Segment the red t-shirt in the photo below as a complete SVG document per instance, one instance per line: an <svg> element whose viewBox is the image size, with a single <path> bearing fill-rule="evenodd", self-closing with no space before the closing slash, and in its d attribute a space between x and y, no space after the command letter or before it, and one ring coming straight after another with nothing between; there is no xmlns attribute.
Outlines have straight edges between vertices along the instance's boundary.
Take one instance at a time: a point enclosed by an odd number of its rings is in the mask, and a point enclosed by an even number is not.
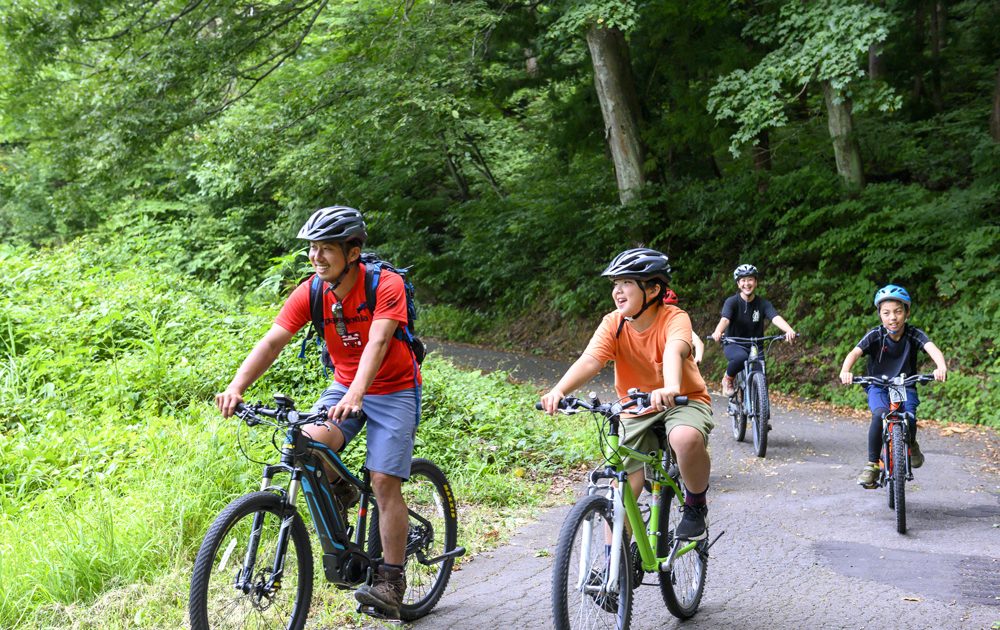
<svg viewBox="0 0 1000 630"><path fill-rule="evenodd" d="M323 290L324 334L328 349L335 365L335 380L346 387L350 386L356 375L363 350L367 344L372 320L393 319L401 326L407 324L407 312L403 281L399 275L383 269L376 292L376 305L374 314L369 315L365 294L365 265L359 262L359 272L355 284L342 302L346 333L342 338L337 332L331 309L337 298L332 291ZM385 394L415 387L423 382L408 343L394 336L390 340L388 349L367 394ZM294 334L306 325L311 325L309 298L311 277L296 288L286 301L275 320L276 324Z"/></svg>

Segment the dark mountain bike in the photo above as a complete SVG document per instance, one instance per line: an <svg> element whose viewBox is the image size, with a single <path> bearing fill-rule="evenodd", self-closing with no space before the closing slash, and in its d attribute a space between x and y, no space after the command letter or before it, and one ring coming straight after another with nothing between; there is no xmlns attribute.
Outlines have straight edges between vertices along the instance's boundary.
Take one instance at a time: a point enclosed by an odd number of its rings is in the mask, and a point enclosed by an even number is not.
<svg viewBox="0 0 1000 630"><path fill-rule="evenodd" d="M771 429L770 418L770 406L766 373L766 356L775 340L785 340L785 335L774 335L762 337L736 337L722 336L720 344L735 344L748 348L749 354L742 370L737 374L734 385L735 390L728 403L728 412L732 420L733 437L740 442L744 440L748 422L752 426L753 441L756 454L760 458L766 457L768 433Z"/></svg>
<svg viewBox="0 0 1000 630"><path fill-rule="evenodd" d="M562 525L553 566L552 601L555 627L559 630L571 628L613 628L627 630L631 621L633 589L644 583L642 579L647 572L656 574L666 606L673 615L681 619L691 618L697 612L704 590L710 547L716 542L682 540L674 537L674 527L680 520L684 499L679 469L668 447L662 423L653 428L660 444L658 451L643 453L621 446L619 441L620 413L631 408L641 409L649 406L649 395L632 389L626 397L611 403L602 403L592 393L589 402L571 397L564 398L558 407L565 413L591 412L602 423L601 438L606 463L590 473L587 495L577 502ZM647 487L653 498L648 506L640 506L627 480L628 476L621 466L626 455L644 463ZM677 396L674 403L687 404L686 397Z"/></svg>
<svg viewBox="0 0 1000 630"><path fill-rule="evenodd" d="M869 377L865 376L855 376L851 383L883 388L889 391L890 409L883 417L882 450L879 465L879 474L873 487L886 487L888 492L888 507L895 511L897 529L898 533L905 533L907 529L905 507L905 483L913 480L910 456L910 439L908 428L909 413L900 411L901 404L907 399L906 387L935 380L932 374L908 376L900 375L891 379L886 376Z"/></svg>
<svg viewBox="0 0 1000 630"><path fill-rule="evenodd" d="M249 426L269 426L275 431L271 441L280 454L279 463L265 466L260 490L235 499L218 516L208 530L195 560L190 590L189 619L193 630L228 628L263 628L302 629L310 608L313 584L313 559L308 531L296 503L301 489L322 550L322 566L326 579L341 588L352 588L371 578L382 557L377 511L368 470L362 467L360 479L349 471L336 453L302 433L303 426L325 422L327 412L303 413L296 411L292 399L276 394L274 408L240 404L235 415ZM455 558L464 554L464 548L456 546L457 524L456 506L451 487L441 470L427 459L413 459L410 478L401 486L410 517L405 552L405 566L408 584L399 617L411 621L429 613L441 597L449 579ZM361 491L356 525L347 524L324 470L324 463ZM288 475L283 484L273 483L275 475ZM278 435L284 433L283 444L278 443Z"/></svg>

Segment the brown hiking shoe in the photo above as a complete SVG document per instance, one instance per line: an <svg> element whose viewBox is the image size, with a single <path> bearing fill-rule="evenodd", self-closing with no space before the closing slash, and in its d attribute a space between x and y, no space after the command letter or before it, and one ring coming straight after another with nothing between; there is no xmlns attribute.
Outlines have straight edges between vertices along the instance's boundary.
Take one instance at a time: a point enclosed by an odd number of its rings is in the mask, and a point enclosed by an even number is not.
<svg viewBox="0 0 1000 630"><path fill-rule="evenodd" d="M402 603L403 596L407 588L405 575L402 568L388 567L379 564L371 585L366 584L355 590L355 599L364 606L370 606L389 617L399 619L399 609Z"/></svg>

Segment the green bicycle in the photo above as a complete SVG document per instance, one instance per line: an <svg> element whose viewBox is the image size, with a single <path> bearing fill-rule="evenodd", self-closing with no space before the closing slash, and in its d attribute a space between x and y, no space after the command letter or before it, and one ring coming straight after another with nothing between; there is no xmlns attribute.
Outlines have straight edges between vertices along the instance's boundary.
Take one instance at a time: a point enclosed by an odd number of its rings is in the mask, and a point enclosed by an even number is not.
<svg viewBox="0 0 1000 630"><path fill-rule="evenodd" d="M645 573L657 573L662 596L670 613L681 619L690 618L696 613L703 594L710 549L721 533L710 544L707 537L698 541L675 539L671 524L680 522L680 509L684 502L679 469L671 454L662 425L653 428L661 447L652 453L643 453L619 445L620 414L627 409L648 407L650 395L631 389L627 397L603 405L593 393L588 402L568 396L559 404L564 413L592 412L608 429L601 434L606 463L590 473L587 494L572 508L561 529L553 569L552 603L556 628L629 628L633 589L641 584ZM643 462L646 474L646 486L654 499L647 508L641 507L630 487L622 463L626 455ZM687 397L677 396L674 403L687 404ZM629 531L639 533L629 545Z"/></svg>

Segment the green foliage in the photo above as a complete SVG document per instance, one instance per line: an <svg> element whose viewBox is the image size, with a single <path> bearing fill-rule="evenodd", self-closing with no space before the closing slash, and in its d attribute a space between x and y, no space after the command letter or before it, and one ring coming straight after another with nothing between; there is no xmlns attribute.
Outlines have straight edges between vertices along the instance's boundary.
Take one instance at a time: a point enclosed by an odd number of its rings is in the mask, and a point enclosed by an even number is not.
<svg viewBox="0 0 1000 630"><path fill-rule="evenodd" d="M755 144L761 131L781 127L789 123L788 108L796 94L802 94L810 84L828 82L838 94L885 112L900 108L900 100L889 87L881 85L868 88L857 80L866 76L860 61L872 45L885 41L891 25L890 14L875 4L845 0L827 0L813 3L784 2L776 15L767 14L751 18L746 25L745 35L771 49L751 70L738 69L719 78L708 97L708 109L720 120L733 120L738 124L730 145L730 152L738 157L742 145ZM853 94L859 90L864 89L863 94Z"/></svg>
<svg viewBox="0 0 1000 630"><path fill-rule="evenodd" d="M0 582L0 627L71 626L86 614L87 604L124 585L172 580L172 588L183 592L193 556L211 520L230 499L259 485L260 461L275 457L270 431L248 431L233 420L223 420L210 402L213 394L223 388L255 341L269 328L277 308L272 294L235 298L188 275L170 255L186 241L180 233L159 234L155 240L120 227L57 248L39 249L0 247L4 274L0 281ZM548 419L533 410L534 391L509 382L504 374L463 373L433 356L425 362L424 417L418 433L418 454L436 460L447 472L461 503L482 503L501 509L538 502L549 489L546 475L595 457L596 440L584 424L569 418ZM300 361L291 346L247 394L249 400L269 400L275 391L291 394L304 406L327 385L315 357ZM184 604L175 597L165 610L132 609L131 615L163 615L165 628L182 624ZM365 444L361 439L347 454L352 465L361 465ZM518 466L531 471L523 480L511 473ZM26 531L44 531L46 536L25 536Z"/></svg>

